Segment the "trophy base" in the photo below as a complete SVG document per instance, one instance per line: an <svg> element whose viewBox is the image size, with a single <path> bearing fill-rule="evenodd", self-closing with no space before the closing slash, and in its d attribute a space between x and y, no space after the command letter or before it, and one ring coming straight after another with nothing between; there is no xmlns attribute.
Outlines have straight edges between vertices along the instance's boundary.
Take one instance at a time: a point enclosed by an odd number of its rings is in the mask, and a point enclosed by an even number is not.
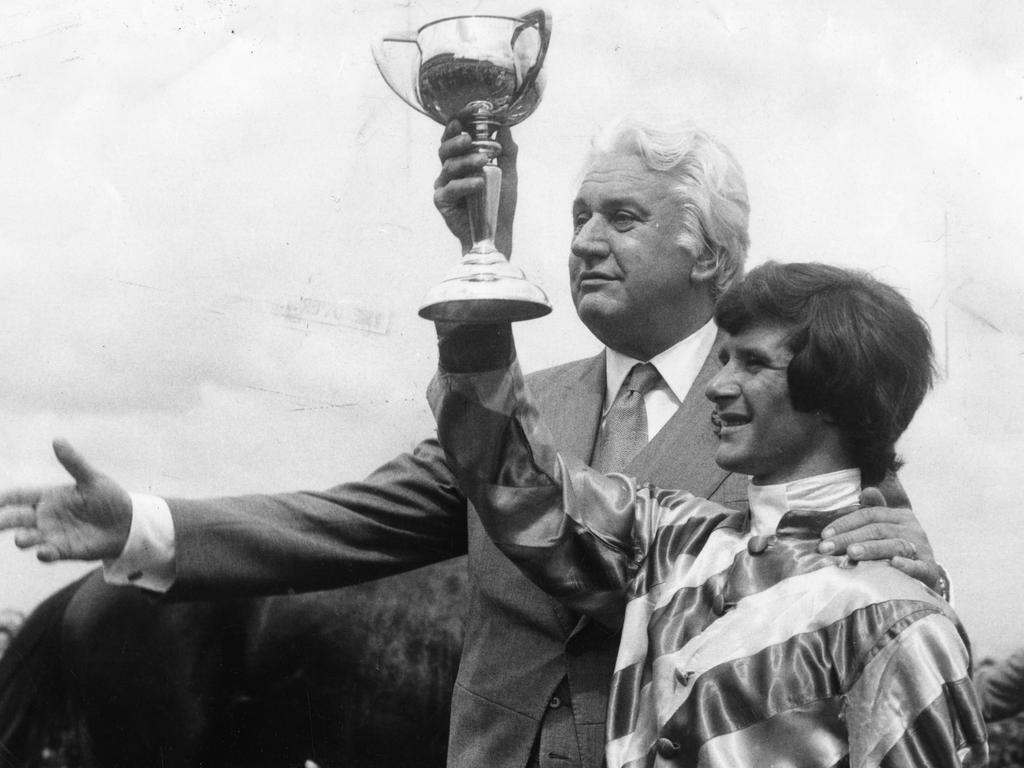
<svg viewBox="0 0 1024 768"><path fill-rule="evenodd" d="M476 263L471 260L464 261L443 281L428 292L418 312L419 316L429 320L485 324L497 322L530 320L549 314L552 307L543 291L525 278L521 270L501 258L499 263Z"/></svg>

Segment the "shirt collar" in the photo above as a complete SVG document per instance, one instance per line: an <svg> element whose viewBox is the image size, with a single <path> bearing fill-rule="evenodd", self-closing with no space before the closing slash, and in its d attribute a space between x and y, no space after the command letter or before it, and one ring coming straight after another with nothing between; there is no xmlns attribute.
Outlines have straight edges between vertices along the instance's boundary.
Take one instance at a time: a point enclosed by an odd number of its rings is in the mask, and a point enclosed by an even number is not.
<svg viewBox="0 0 1024 768"><path fill-rule="evenodd" d="M667 386L678 401L682 403L692 386L714 344L717 334L717 329L713 320L709 320L706 324L692 334L647 361L638 360L609 348L606 349L606 396L604 408L607 411L632 367L638 363L649 362L655 366Z"/></svg>
<svg viewBox="0 0 1024 768"><path fill-rule="evenodd" d="M748 487L748 497L751 513L751 532L755 535L769 535L774 534L780 520L785 513L792 510L803 510L826 511L840 509L858 503L861 487L861 474L859 469L853 468L809 477L786 483L770 485L757 485L750 483Z"/></svg>

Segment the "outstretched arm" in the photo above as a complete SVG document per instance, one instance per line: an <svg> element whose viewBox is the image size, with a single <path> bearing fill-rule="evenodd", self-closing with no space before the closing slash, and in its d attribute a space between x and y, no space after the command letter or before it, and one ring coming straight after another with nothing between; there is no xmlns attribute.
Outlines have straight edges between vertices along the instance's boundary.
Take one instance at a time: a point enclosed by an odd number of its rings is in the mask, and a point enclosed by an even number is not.
<svg viewBox="0 0 1024 768"><path fill-rule="evenodd" d="M173 560L169 565L170 578L160 581L164 562L153 562L153 540L141 542L141 558L122 563L126 541L137 533L138 501L108 477L94 469L64 441L55 441L54 452L75 481L74 485L13 489L0 494L0 530L16 529L16 543L23 548L34 548L43 562L66 559L105 560L107 579L163 591L172 581L174 598L215 598L337 588L466 554L466 504L435 440L424 441L412 452L397 457L360 482L345 483L325 491L203 499L168 499Z"/></svg>
<svg viewBox="0 0 1024 768"><path fill-rule="evenodd" d="M22 548L35 548L38 559L44 562L73 559L96 560L118 557L124 547L131 526L132 506L128 493L112 479L96 470L64 440L55 440L53 446L56 457L75 482L71 485L40 488L19 488L0 493L0 530L16 529L15 543Z"/></svg>

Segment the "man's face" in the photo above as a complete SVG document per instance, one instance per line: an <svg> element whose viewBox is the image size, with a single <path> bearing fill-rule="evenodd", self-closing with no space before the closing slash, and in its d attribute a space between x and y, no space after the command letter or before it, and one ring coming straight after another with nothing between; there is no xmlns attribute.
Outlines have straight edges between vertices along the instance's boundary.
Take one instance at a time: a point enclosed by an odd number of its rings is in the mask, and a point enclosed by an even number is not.
<svg viewBox="0 0 1024 768"><path fill-rule="evenodd" d="M715 428L719 441L714 460L724 469L751 475L758 485L781 483L849 467L839 456L840 435L836 427L821 414L798 412L793 408L787 381L787 368L792 355L784 343L791 329L777 325L757 325L735 336L727 334L718 356L723 367L707 387L706 395L714 403L717 416Z"/></svg>
<svg viewBox="0 0 1024 768"><path fill-rule="evenodd" d="M589 168L573 206L574 234L569 265L571 286L577 313L590 330L608 346L641 359L648 359L692 332L695 313L701 317L697 329L710 317L710 294L707 285L693 283L694 255L678 243L684 231L675 184L666 174L648 169L640 157L632 153L617 152L598 156ZM694 296L703 296L706 307L695 306L701 302Z"/></svg>

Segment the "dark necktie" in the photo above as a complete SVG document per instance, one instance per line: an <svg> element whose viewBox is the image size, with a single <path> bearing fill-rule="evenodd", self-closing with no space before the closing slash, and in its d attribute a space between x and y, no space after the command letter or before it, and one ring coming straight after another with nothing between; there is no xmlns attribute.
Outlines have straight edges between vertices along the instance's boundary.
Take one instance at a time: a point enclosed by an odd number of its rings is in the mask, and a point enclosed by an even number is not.
<svg viewBox="0 0 1024 768"><path fill-rule="evenodd" d="M655 387L661 379L657 370L650 362L636 365L631 369L610 408L600 431L591 464L596 469L603 472L622 472L648 442L648 432L644 395Z"/></svg>

